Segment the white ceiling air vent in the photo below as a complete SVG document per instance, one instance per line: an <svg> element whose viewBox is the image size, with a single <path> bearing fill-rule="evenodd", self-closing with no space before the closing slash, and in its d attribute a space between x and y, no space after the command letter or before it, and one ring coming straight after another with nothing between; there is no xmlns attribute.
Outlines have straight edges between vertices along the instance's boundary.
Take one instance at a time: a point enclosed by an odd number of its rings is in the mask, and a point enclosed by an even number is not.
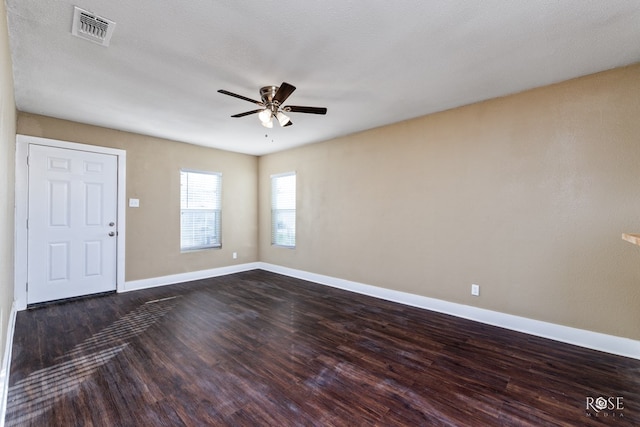
<svg viewBox="0 0 640 427"><path fill-rule="evenodd" d="M87 11L81 9L76 6L74 9L74 13L72 29L72 34L76 36L104 46L108 46L116 24L114 22L102 17L97 16Z"/></svg>

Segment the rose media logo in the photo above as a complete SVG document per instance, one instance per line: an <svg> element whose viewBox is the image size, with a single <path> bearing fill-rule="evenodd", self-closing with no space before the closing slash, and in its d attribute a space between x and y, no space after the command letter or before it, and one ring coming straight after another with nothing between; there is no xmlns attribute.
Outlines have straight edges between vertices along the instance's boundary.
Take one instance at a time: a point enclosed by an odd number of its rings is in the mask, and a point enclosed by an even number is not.
<svg viewBox="0 0 640 427"><path fill-rule="evenodd" d="M586 396L586 416L593 417L624 417L624 398L621 396L598 396L600 397Z"/></svg>

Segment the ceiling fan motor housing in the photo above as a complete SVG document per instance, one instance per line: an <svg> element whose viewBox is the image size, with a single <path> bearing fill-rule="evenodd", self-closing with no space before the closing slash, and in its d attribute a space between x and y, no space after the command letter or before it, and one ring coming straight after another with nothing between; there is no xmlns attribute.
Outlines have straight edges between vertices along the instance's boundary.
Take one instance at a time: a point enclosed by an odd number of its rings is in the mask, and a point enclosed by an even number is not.
<svg viewBox="0 0 640 427"><path fill-rule="evenodd" d="M274 86L265 86L260 89L260 93L262 102L265 106L267 108L271 110L275 113L278 110L279 104L278 102L273 100L279 88L280 87Z"/></svg>

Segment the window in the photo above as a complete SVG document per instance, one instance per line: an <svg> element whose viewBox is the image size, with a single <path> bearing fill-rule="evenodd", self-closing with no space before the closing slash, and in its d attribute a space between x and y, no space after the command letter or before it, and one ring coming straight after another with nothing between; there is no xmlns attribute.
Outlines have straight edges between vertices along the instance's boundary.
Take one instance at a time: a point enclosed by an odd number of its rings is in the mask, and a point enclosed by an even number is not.
<svg viewBox="0 0 640 427"><path fill-rule="evenodd" d="M272 245L288 247L295 247L296 221L296 175L294 171L290 173L281 174L271 176L271 184L272 194L271 198L272 208Z"/></svg>
<svg viewBox="0 0 640 427"><path fill-rule="evenodd" d="M222 177L221 173L200 172L185 170L181 170L181 251L221 247L221 183Z"/></svg>

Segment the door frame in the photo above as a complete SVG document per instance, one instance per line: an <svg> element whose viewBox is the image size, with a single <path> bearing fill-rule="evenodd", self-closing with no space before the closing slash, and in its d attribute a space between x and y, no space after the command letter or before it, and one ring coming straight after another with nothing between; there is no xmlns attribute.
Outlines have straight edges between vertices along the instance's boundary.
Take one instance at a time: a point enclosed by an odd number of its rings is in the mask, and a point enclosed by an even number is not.
<svg viewBox="0 0 640 427"><path fill-rule="evenodd" d="M27 230L28 208L28 154L30 145L36 145L113 155L117 157L117 213L118 235L116 246L116 291L121 292L125 290L125 246L126 226L125 222L126 212L125 208L126 198L126 151L124 150L24 135L16 135L15 179L15 223L14 246L15 251L14 264L14 303L17 310L25 310L27 305L28 255L28 234Z"/></svg>

